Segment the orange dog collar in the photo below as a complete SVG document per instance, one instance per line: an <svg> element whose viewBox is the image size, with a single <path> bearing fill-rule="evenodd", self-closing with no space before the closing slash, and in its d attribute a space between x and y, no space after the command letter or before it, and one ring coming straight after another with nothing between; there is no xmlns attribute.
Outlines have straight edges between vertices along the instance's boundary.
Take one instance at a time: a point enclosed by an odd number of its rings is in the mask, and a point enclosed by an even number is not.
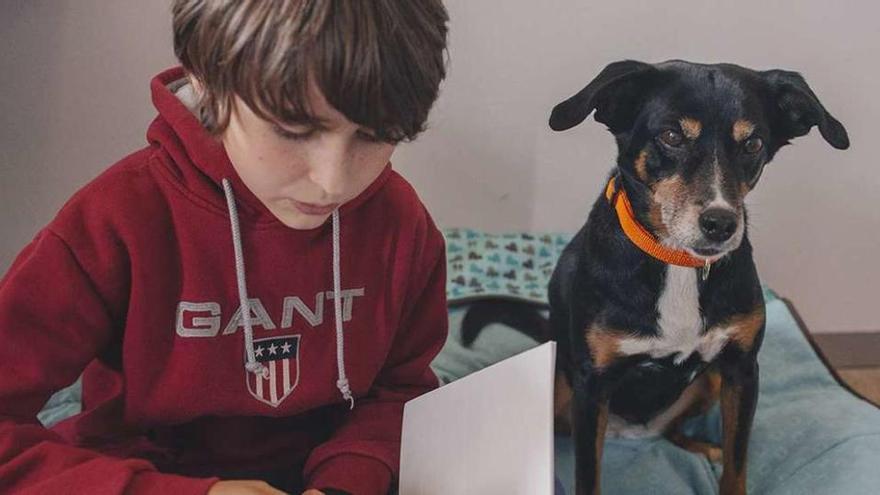
<svg viewBox="0 0 880 495"><path fill-rule="evenodd" d="M606 187L606 197L616 211L619 222L624 232L631 242L649 255L668 264L687 267L704 268L704 279L707 274L711 263L707 260L703 260L696 258L685 251L672 249L664 246L635 219L631 204L624 189L616 187L615 180L613 176Z"/></svg>

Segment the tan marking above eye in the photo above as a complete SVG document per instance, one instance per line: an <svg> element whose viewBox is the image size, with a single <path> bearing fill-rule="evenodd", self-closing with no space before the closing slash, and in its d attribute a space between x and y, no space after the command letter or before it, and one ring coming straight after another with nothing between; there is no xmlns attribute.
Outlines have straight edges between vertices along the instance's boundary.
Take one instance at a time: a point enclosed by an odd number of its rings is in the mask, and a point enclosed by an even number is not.
<svg viewBox="0 0 880 495"><path fill-rule="evenodd" d="M687 117L682 117L679 121L683 134L689 139L693 140L697 139L700 135L702 130L702 126L701 122L693 118Z"/></svg>
<svg viewBox="0 0 880 495"><path fill-rule="evenodd" d="M741 119L734 122L732 129L732 135L733 139L737 142L741 142L751 136L755 129L755 124L747 120Z"/></svg>

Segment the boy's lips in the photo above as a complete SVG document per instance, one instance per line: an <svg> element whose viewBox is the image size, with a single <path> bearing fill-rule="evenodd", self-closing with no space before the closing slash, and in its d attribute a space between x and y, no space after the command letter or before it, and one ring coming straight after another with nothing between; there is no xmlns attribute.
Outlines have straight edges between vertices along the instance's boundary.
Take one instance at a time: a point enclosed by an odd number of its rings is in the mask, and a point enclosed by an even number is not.
<svg viewBox="0 0 880 495"><path fill-rule="evenodd" d="M333 212L340 205L336 204L321 205L302 202L295 200L291 200L295 207L301 212L307 215L320 216L327 215Z"/></svg>

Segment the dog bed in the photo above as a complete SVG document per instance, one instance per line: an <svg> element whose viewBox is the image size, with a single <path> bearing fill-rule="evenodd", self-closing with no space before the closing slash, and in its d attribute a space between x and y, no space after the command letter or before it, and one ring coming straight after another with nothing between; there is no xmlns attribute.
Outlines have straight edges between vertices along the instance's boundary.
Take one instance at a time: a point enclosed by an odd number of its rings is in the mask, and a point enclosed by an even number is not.
<svg viewBox="0 0 880 495"><path fill-rule="evenodd" d="M880 410L841 385L813 347L788 303L766 289L767 325L765 339L759 355L760 389L748 460L748 493L780 495L824 494L880 494ZM442 381L449 382L532 347L537 344L518 332L497 323L486 328L470 349L461 346L460 327L469 302L487 296L511 298L546 305L546 287L553 265L570 236L562 234L489 234L463 229L446 230L449 267L447 292L450 305L450 333L445 347L432 365ZM661 437L642 439L607 439L603 454L602 494L718 494L717 481L722 469L701 456L682 450ZM569 437L556 437L556 472L565 493L573 493L573 448ZM688 422L687 434L720 444L720 413L717 407L704 416Z"/></svg>

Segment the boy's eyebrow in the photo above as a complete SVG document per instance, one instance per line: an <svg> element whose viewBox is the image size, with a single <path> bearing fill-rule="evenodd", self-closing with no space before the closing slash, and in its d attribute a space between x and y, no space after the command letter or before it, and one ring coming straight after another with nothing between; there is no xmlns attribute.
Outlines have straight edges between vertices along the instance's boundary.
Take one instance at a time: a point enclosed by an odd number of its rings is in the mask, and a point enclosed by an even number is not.
<svg viewBox="0 0 880 495"><path fill-rule="evenodd" d="M332 127L329 120L314 116L302 115L304 116L299 116L283 121L276 122L276 124L282 127L292 125L301 125L312 126L320 130L327 130Z"/></svg>
<svg viewBox="0 0 880 495"><path fill-rule="evenodd" d="M320 117L303 115L283 122L278 122L277 125L283 128L287 125L296 125L311 126L320 131L332 130L334 126L333 126L331 121ZM372 128L365 126L360 126L358 130L374 137L378 137L378 131Z"/></svg>

